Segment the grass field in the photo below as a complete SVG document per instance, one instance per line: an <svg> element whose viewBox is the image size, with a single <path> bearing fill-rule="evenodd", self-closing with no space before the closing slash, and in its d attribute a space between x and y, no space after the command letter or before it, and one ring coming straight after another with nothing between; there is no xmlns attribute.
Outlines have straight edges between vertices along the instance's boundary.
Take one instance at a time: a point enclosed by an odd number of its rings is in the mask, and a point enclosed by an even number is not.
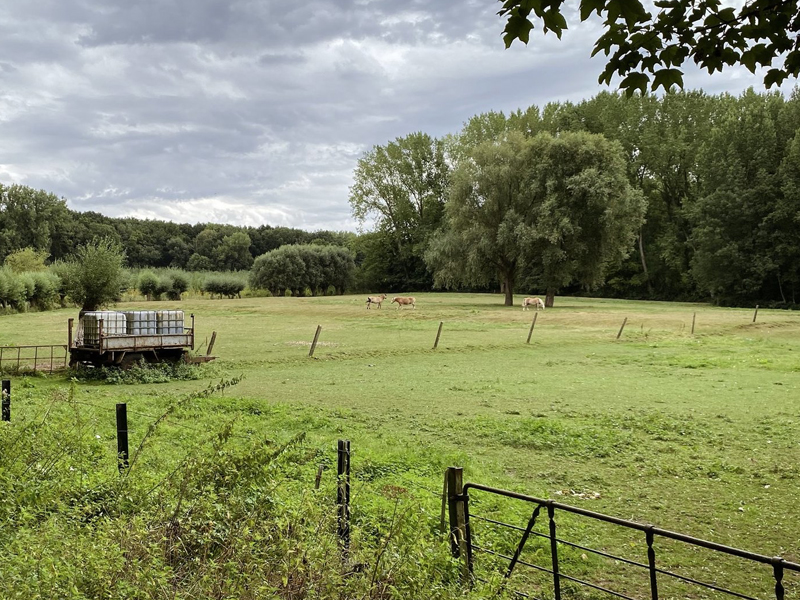
<svg viewBox="0 0 800 600"><path fill-rule="evenodd" d="M214 352L219 358L205 374L209 381L242 374L243 381L221 396L205 398L176 412L164 423L143 463L156 479L180 461L179 449L230 418L236 437L264 435L279 441L305 431L310 443L329 450L333 462L336 438L351 439L353 451L355 528L370 504L369 495L400 488L418 502L428 525L437 520L443 468L453 463L465 467L465 479L544 497L765 554L800 560L800 523L796 517L800 478L798 428L800 417L800 314L760 309L755 325L752 310L715 308L704 305L557 297L555 308L540 312L530 345L525 344L533 313L503 306L499 295L419 294L417 309L365 309L364 297L258 298L127 304L118 308L180 308L197 316L198 341L219 332ZM203 386L195 380L158 384L118 385L78 382L74 395L97 420L97 435L114 456L113 404L127 401L131 415L131 445L178 395ZM682 573L770 597L771 573L708 554L665 544L658 559ZM64 343L70 310L0 316L0 345ZM567 517L561 533L571 539L646 562L642 538ZM649 590L646 574L633 574L581 552L566 549L563 561L570 573L621 586L633 595ZM15 378L14 420L38 419L46 400L69 386L66 377ZM524 526L531 509L475 495L473 510ZM480 540L511 554L519 535L484 532ZM663 597L711 597L683 587L664 584ZM529 542L529 560L548 556L545 543ZM314 359L306 356L317 324L323 328ZM438 350L431 350L439 321L445 322ZM615 339L624 317L628 321L620 340ZM697 316L695 335L690 332L694 312ZM491 562L478 557L482 570Z"/></svg>

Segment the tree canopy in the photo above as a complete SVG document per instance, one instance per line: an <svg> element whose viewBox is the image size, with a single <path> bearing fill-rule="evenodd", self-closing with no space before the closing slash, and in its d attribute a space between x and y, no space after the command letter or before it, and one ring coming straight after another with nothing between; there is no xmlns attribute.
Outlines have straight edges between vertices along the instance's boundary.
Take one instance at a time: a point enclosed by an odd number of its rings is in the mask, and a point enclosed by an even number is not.
<svg viewBox="0 0 800 600"><path fill-rule="evenodd" d="M641 195L628 184L624 155L620 145L596 134L567 132L557 138L545 133L529 138L518 132L510 132L501 139L480 143L455 171L443 229L432 242L426 257L434 271L437 284L447 287L459 285L484 285L498 279L505 293L505 305L512 305L515 286L522 275L532 278L547 290L547 305L552 306L556 290L573 282L592 288L602 283L608 266L618 263L630 253L635 235L643 219L645 204Z"/></svg>
<svg viewBox="0 0 800 600"><path fill-rule="evenodd" d="M637 90L683 87L683 65L688 59L712 73L734 65L743 65L754 73L759 66L768 68L764 77L764 86L780 85L788 76L797 77L800 72L800 11L797 0L748 0L739 8L724 6L721 0L655 0L655 12L648 11L640 0L585 0L569 3L564 0L499 0L503 4L498 14L506 19L503 38L508 48L516 39L528 44L531 30L540 25L544 33L552 32L560 39L564 30L568 29L567 15L570 5L579 4L579 20L602 19L603 34L596 40L592 56L602 52L608 57L606 65L599 77L599 82L609 84L615 76L623 77L619 86L630 94Z"/></svg>

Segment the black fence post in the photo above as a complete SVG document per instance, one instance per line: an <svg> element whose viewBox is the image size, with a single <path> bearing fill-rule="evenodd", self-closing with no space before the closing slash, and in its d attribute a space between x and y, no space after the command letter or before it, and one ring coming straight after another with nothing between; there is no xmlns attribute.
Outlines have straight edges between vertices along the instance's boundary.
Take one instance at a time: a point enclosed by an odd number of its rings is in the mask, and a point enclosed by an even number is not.
<svg viewBox="0 0 800 600"><path fill-rule="evenodd" d="M753 322L754 323L756 322L759 306L760 305L756 305L754 314L752 323Z"/></svg>
<svg viewBox="0 0 800 600"><path fill-rule="evenodd" d="M551 553L552 567L554 587L554 600L561 600L560 579L558 556L558 543L556 533L556 523L554 517L554 506L549 503L548 508L549 526Z"/></svg>
<svg viewBox="0 0 800 600"><path fill-rule="evenodd" d="M647 554L650 578L651 596L651 600L658 600L657 573L655 561L655 551L653 547L654 537L653 528L651 525L646 531Z"/></svg>
<svg viewBox="0 0 800 600"><path fill-rule="evenodd" d="M127 405L124 403L118 403L116 406L116 415L118 458L118 468L121 474L128 468L129 464L128 430L127 415Z"/></svg>
<svg viewBox="0 0 800 600"><path fill-rule="evenodd" d="M784 596L785 592L783 584L783 577L784 573L783 560L781 557L775 557L773 564L773 573L775 581L775 592L776 600L784 600Z"/></svg>
<svg viewBox="0 0 800 600"><path fill-rule="evenodd" d="M10 421L11 399L11 380L2 380L2 386L0 394L2 397L2 421Z"/></svg>
<svg viewBox="0 0 800 600"><path fill-rule="evenodd" d="M337 493L338 523L337 532L343 547L344 556L348 555L350 542L350 440L338 440L337 471Z"/></svg>
<svg viewBox="0 0 800 600"><path fill-rule="evenodd" d="M620 335L621 336L625 326L627 322L627 317L625 317L618 333L616 337L616 339L620 339Z"/></svg>

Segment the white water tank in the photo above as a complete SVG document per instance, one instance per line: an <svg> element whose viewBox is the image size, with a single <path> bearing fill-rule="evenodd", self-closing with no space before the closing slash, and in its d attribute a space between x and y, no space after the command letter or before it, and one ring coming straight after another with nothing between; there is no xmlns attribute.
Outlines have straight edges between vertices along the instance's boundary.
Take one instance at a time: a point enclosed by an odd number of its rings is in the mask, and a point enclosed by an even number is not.
<svg viewBox="0 0 800 600"><path fill-rule="evenodd" d="M184 334L184 312L179 310L162 310L156 312L157 328L157 334Z"/></svg>
<svg viewBox="0 0 800 600"><path fill-rule="evenodd" d="M146 311L133 310L124 312L127 322L127 333L130 335L153 335L157 334L157 316L156 311Z"/></svg>
<svg viewBox="0 0 800 600"><path fill-rule="evenodd" d="M99 345L99 326L101 319L103 323L103 336L127 335L127 319L123 313L112 311L92 311L84 313L81 319L81 327L83 335L83 345Z"/></svg>

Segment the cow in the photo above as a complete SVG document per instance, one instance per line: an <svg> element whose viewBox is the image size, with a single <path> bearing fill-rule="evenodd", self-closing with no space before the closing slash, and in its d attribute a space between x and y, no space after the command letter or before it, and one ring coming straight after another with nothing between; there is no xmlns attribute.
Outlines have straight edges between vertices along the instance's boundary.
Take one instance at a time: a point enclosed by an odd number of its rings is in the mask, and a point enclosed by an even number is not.
<svg viewBox="0 0 800 600"><path fill-rule="evenodd" d="M537 311L541 308L543 311L545 308L545 304L540 298L536 297L525 297L522 302L522 307L523 311L527 310L529 306L533 306Z"/></svg>
<svg viewBox="0 0 800 600"><path fill-rule="evenodd" d="M398 302L398 311L401 306L411 305L413 310L415 307L415 297L395 297L392 299L392 303Z"/></svg>
<svg viewBox="0 0 800 600"><path fill-rule="evenodd" d="M366 305L367 309L371 309L371 304L377 304L377 306L380 310L382 301L387 298L387 294L380 294L382 295L368 297L366 301Z"/></svg>

